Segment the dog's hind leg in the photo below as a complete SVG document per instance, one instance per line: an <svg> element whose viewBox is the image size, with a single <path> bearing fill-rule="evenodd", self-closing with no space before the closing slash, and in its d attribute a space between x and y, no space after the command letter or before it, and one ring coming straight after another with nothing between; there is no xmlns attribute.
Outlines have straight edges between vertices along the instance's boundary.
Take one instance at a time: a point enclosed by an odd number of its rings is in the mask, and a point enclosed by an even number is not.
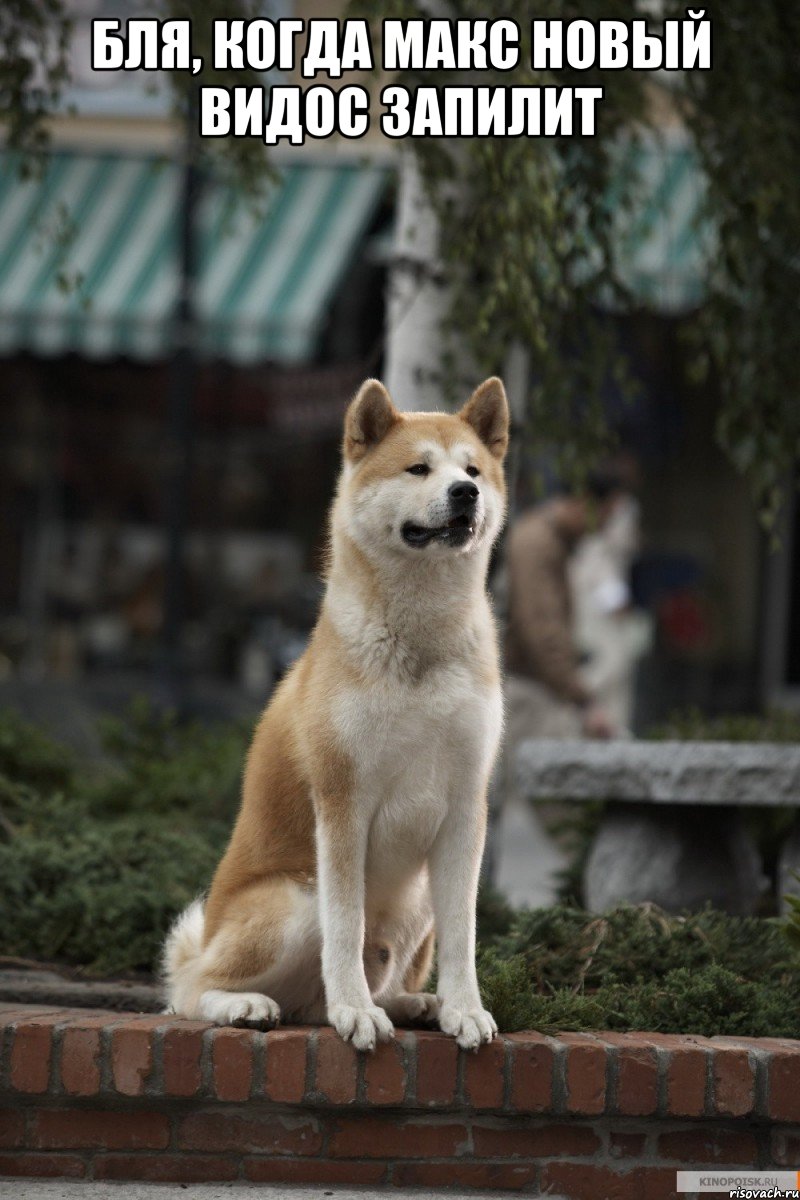
<svg viewBox="0 0 800 1200"><path fill-rule="evenodd" d="M384 916L379 930L392 951L392 970L374 996L375 1002L383 1006L393 1022L400 1025L435 1021L438 1013L438 1004L436 996L423 990L431 974L435 944L433 916L426 874L422 872L408 889L397 907Z"/></svg>
<svg viewBox="0 0 800 1200"><path fill-rule="evenodd" d="M402 989L389 996L384 1002L384 1007L394 1023L400 1025L418 1022L435 1022L438 1015L438 1002L435 994L426 992L422 990L430 976L433 960L435 941L434 931L431 927L417 947L402 979Z"/></svg>
<svg viewBox="0 0 800 1200"><path fill-rule="evenodd" d="M195 927L194 955L185 936L181 944L181 918L167 941L165 968L172 1009L182 1015L212 1021L217 1024L275 1025L282 1012L305 1012L317 1006L321 986L319 960L320 942L316 895L311 887L303 887L283 876L262 881L229 898L212 936L206 940ZM193 916L194 925L202 924L202 912Z"/></svg>
<svg viewBox="0 0 800 1200"><path fill-rule="evenodd" d="M423 989L430 976L433 962L435 943L435 932L431 926L417 948L406 972L403 982L405 990L410 993L419 992Z"/></svg>
<svg viewBox="0 0 800 1200"><path fill-rule="evenodd" d="M200 1018L217 1024L243 1026L257 1028L273 1028L280 1021L281 1011L277 1002L267 995L256 992L241 992L218 989L210 989L201 994L198 1005Z"/></svg>

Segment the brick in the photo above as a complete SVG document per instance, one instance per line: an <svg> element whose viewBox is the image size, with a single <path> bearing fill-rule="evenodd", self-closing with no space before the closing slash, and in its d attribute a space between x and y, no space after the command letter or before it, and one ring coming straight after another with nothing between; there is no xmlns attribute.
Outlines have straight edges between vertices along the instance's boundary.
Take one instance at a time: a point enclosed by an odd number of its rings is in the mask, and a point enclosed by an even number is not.
<svg viewBox="0 0 800 1200"><path fill-rule="evenodd" d="M61 1050L60 1073L64 1089L68 1094L76 1096L91 1096L98 1092L100 1085L100 1034L98 1029L88 1029L72 1028L64 1031Z"/></svg>
<svg viewBox="0 0 800 1200"><path fill-rule="evenodd" d="M82 1159L75 1156L31 1153L21 1154L0 1154L0 1176L54 1178L82 1178L86 1172L86 1166Z"/></svg>
<svg viewBox="0 0 800 1200"><path fill-rule="evenodd" d="M214 1094L221 1101L243 1101L250 1097L253 1077L253 1057L255 1037L251 1031L241 1029L230 1028L214 1030L211 1053Z"/></svg>
<svg viewBox="0 0 800 1200"><path fill-rule="evenodd" d="M309 1184L378 1185L386 1183L387 1165L382 1163L335 1161L315 1159L267 1158L245 1158L244 1163L245 1178L250 1182L303 1183Z"/></svg>
<svg viewBox="0 0 800 1200"><path fill-rule="evenodd" d="M322 1147L322 1136L319 1123L312 1115L286 1116L268 1112L245 1116L216 1111L191 1113L180 1120L177 1133L177 1144L180 1149L240 1153L261 1151L274 1154L317 1155Z"/></svg>
<svg viewBox="0 0 800 1200"><path fill-rule="evenodd" d="M670 1054L667 1066L666 1087L666 1099L667 1113L672 1116L689 1117L700 1117L705 1113L708 1055L703 1049L686 1045L675 1049Z"/></svg>
<svg viewBox="0 0 800 1200"><path fill-rule="evenodd" d="M780 1129L772 1131L771 1144L771 1156L770 1163L781 1167L798 1168L800 1164L800 1130L786 1130Z"/></svg>
<svg viewBox="0 0 800 1200"><path fill-rule="evenodd" d="M717 1050L713 1057L713 1099L714 1111L723 1116L740 1117L753 1113L755 1101L755 1070L745 1049L727 1048L723 1051Z"/></svg>
<svg viewBox="0 0 800 1200"><path fill-rule="evenodd" d="M392 1184L400 1187L445 1188L457 1187L514 1190L530 1189L536 1182L538 1167L534 1164L467 1163L440 1163L406 1162L394 1164L392 1168Z"/></svg>
<svg viewBox="0 0 800 1200"><path fill-rule="evenodd" d="M552 1163L543 1168L541 1177L542 1195L549 1194L568 1196L570 1200L682 1200L676 1190L676 1170L656 1167L638 1167L632 1170L618 1173L607 1167L584 1164Z"/></svg>
<svg viewBox="0 0 800 1200"><path fill-rule="evenodd" d="M422 1107L450 1106L455 1098L459 1049L454 1039L443 1034L425 1031L421 1031L416 1034L416 1059L417 1063L416 1082L416 1103Z"/></svg>
<svg viewBox="0 0 800 1200"><path fill-rule="evenodd" d="M699 1117L705 1114L706 1077L708 1073L709 1054L716 1046L710 1039L682 1033L641 1033L627 1035L666 1053L666 1086L664 1090L664 1112L670 1116L683 1117ZM610 1037L605 1032L602 1037Z"/></svg>
<svg viewBox="0 0 800 1200"><path fill-rule="evenodd" d="M617 1049L616 1110L623 1116L647 1116L656 1112L658 1105L658 1064L655 1050L651 1043L640 1035L602 1033L603 1040Z"/></svg>
<svg viewBox="0 0 800 1200"><path fill-rule="evenodd" d="M203 1033L212 1026L203 1023L183 1022L167 1027L162 1038L163 1084L165 1095L177 1097L193 1097L202 1089L202 1067Z"/></svg>
<svg viewBox="0 0 800 1200"><path fill-rule="evenodd" d="M118 1093L129 1096L138 1096L143 1095L153 1066L153 1044L154 1032L152 1028L131 1025L113 1029L111 1045L111 1060L114 1088Z"/></svg>
<svg viewBox="0 0 800 1200"><path fill-rule="evenodd" d="M785 1038L733 1036L722 1035L707 1039L701 1039L692 1034L691 1039L687 1034L687 1040L704 1040L714 1051L723 1050L729 1048L771 1052L796 1053L800 1050L800 1043L796 1040Z"/></svg>
<svg viewBox="0 0 800 1200"><path fill-rule="evenodd" d="M62 1014L66 1011L61 1006L49 1005L34 1005L20 1004L13 1002L2 1002L0 1006L0 1029L20 1021L45 1015Z"/></svg>
<svg viewBox="0 0 800 1200"><path fill-rule="evenodd" d="M462 1052L463 1062L463 1091L465 1100L474 1110L501 1109L504 1101L506 1045L507 1039L497 1038L490 1043L481 1045L476 1052Z"/></svg>
<svg viewBox="0 0 800 1200"><path fill-rule="evenodd" d="M455 1121L444 1123L384 1119L367 1115L336 1120L329 1136L328 1153L335 1158L434 1158L455 1157L466 1152L469 1146L469 1133L465 1126Z"/></svg>
<svg viewBox="0 0 800 1200"><path fill-rule="evenodd" d="M120 1013L105 1010L84 1009L69 1012L69 1019L59 1022L64 1030L78 1029L96 1029L100 1030L111 1025L118 1025L120 1021Z"/></svg>
<svg viewBox="0 0 800 1200"><path fill-rule="evenodd" d="M701 1165L758 1165L758 1150L754 1135L750 1132L719 1129L712 1126L705 1128L690 1128L660 1134L658 1141L658 1157L662 1160Z"/></svg>
<svg viewBox="0 0 800 1200"><path fill-rule="evenodd" d="M59 1024L63 1018L64 1010L56 1007L8 1005L4 1011L0 1012L0 1046L2 1046L4 1035L8 1036L8 1044L13 1040L14 1026L36 1022L48 1021L52 1024Z"/></svg>
<svg viewBox="0 0 800 1200"><path fill-rule="evenodd" d="M650 1045L670 1052L675 1052L683 1050L693 1050L714 1051L716 1041L699 1035L672 1034L647 1032L647 1034L637 1034L628 1032L625 1036L629 1038L635 1038L642 1044ZM605 1031L602 1036L609 1036Z"/></svg>
<svg viewBox="0 0 800 1200"><path fill-rule="evenodd" d="M25 1124L23 1112L19 1109L13 1108L0 1108L0 1147L8 1149L9 1148L21 1147L24 1143L24 1130Z"/></svg>
<svg viewBox="0 0 800 1200"><path fill-rule="evenodd" d="M344 1042L333 1029L326 1028L319 1031L318 1036L314 1089L321 1099L337 1105L352 1104L356 1098L358 1056L352 1045Z"/></svg>
<svg viewBox="0 0 800 1200"><path fill-rule="evenodd" d="M543 1194L552 1193L575 1200L642 1200L641 1172L618 1173L608 1167L597 1165L554 1162L542 1166L540 1187Z"/></svg>
<svg viewBox="0 0 800 1200"><path fill-rule="evenodd" d="M676 1189L676 1173L674 1168L647 1167L638 1169L635 1173L640 1183L641 1191L637 1196L637 1200L685 1200L685 1193L678 1193Z"/></svg>
<svg viewBox="0 0 800 1200"><path fill-rule="evenodd" d="M478 1124L473 1125L474 1156L481 1158L503 1157L546 1158L556 1156L579 1157L596 1155L601 1149L601 1140L591 1127L577 1124L536 1125L526 1122L496 1127Z"/></svg>
<svg viewBox="0 0 800 1200"><path fill-rule="evenodd" d="M163 1113L64 1109L60 1110L36 1110L33 1114L31 1141L33 1147L39 1149L144 1149L158 1150L166 1147L169 1139L169 1120Z"/></svg>
<svg viewBox="0 0 800 1200"><path fill-rule="evenodd" d="M404 1035L400 1032L393 1041L386 1043L379 1043L374 1051L365 1057L364 1074L366 1102L375 1105L399 1105L405 1100L407 1082L404 1052Z"/></svg>
<svg viewBox="0 0 800 1200"><path fill-rule="evenodd" d="M641 1159L644 1154L646 1142L646 1134L640 1133L617 1131L610 1131L608 1141L608 1149L609 1157L613 1159L622 1159L626 1158Z"/></svg>
<svg viewBox="0 0 800 1200"><path fill-rule="evenodd" d="M11 1002L0 1002L0 1030L20 1019L31 1014L27 1010L27 1006L16 1005ZM51 1012L53 1009L46 1009L45 1012Z"/></svg>
<svg viewBox="0 0 800 1200"><path fill-rule="evenodd" d="M675 1169L771 1166L794 1168L800 1159L800 1044L783 1039L714 1039L646 1034L567 1034L557 1039L530 1033L511 1035L470 1055L459 1051L452 1040L426 1030L403 1035L373 1055L359 1055L329 1030L283 1029L266 1034L159 1017L53 1010L38 1011L11 1006L0 1010L0 1026L9 1019L6 1043L10 1083L41 1097L54 1077L65 1089L60 1099L0 1109L0 1175L67 1177L185 1183L246 1179L253 1183L474 1188L486 1191L499 1188L598 1200L675 1200ZM153 1083L153 1035L163 1028L165 1096L202 1096L208 1042L208 1082L219 1104L174 1104L171 1111L138 1111L157 1102L121 1103L111 1111L89 1098L103 1088L102 1055L105 1037L115 1087L125 1097L141 1096ZM604 1112L609 1045L617 1061L615 1105L625 1117L650 1117L656 1106L657 1058L665 1063L665 1104L672 1122L622 1121L599 1124L590 1120L528 1116L553 1110L553 1079L558 1042L564 1046L567 1112L591 1119ZM764 1096L777 1127L753 1127L756 1060L765 1062L770 1080ZM252 1104L253 1050L264 1038L267 1074L255 1083L262 1099ZM408 1074L416 1081L415 1108L389 1113L380 1107L407 1104ZM370 1113L356 1099L360 1069ZM53 1028L60 1028L58 1062L53 1063ZM261 1082L271 1102L306 1107L277 1109L264 1102ZM501 1116L508 1059L508 1114ZM463 1102L457 1094L458 1071L463 1072ZM340 1109L308 1110L315 1101ZM309 1036L316 1040L316 1054L307 1055ZM171 1143L170 1118L178 1125Z"/></svg>
<svg viewBox="0 0 800 1200"><path fill-rule="evenodd" d="M126 1029L132 1028L154 1032L160 1032L173 1025L196 1024L193 1022L184 1022L183 1018L163 1012L146 1012L140 1013L119 1011L109 1017L115 1028ZM206 1022L196 1022L205 1026Z"/></svg>
<svg viewBox="0 0 800 1200"><path fill-rule="evenodd" d="M52 1038L53 1028L61 1019L60 1014L56 1013L50 1016L29 1018L18 1023L14 1030L10 1062L10 1080L12 1088L23 1093L40 1094L48 1091L52 1057Z"/></svg>
<svg viewBox="0 0 800 1200"><path fill-rule="evenodd" d="M774 1119L787 1122L800 1122L800 1048L795 1051L778 1050L771 1055L769 1066L769 1116Z"/></svg>
<svg viewBox="0 0 800 1200"><path fill-rule="evenodd" d="M580 1034L564 1034L558 1039L566 1045L566 1107L568 1112L578 1115L598 1115L604 1113L606 1086L606 1052L603 1046Z"/></svg>
<svg viewBox="0 0 800 1200"><path fill-rule="evenodd" d="M510 1105L513 1110L526 1113L549 1112L553 1110L553 1086L554 1052L551 1041L543 1037L527 1033L518 1035L510 1035L508 1040L512 1047Z"/></svg>
<svg viewBox="0 0 800 1200"><path fill-rule="evenodd" d="M266 1038L266 1065L264 1089L267 1096L277 1102L290 1103L299 1103L303 1099L305 1092L306 1057L308 1034L306 1029L278 1030L270 1031Z"/></svg>
<svg viewBox="0 0 800 1200"><path fill-rule="evenodd" d="M142 1180L156 1182L198 1183L235 1180L238 1176L239 1166L237 1158L226 1158L221 1156L168 1154L161 1153L157 1155L99 1155L94 1158L94 1178L100 1180Z"/></svg>

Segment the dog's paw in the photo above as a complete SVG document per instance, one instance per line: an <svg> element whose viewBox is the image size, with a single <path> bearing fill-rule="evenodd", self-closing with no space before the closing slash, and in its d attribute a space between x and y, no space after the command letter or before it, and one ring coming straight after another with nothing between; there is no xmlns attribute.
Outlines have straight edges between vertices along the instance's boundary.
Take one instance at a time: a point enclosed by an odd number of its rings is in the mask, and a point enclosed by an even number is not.
<svg viewBox="0 0 800 1200"><path fill-rule="evenodd" d="M232 1025L257 1028L271 1028L278 1024L281 1015L279 1005L268 996L258 993L240 993L217 990L204 992L200 1000L201 1015L205 1019L219 1025Z"/></svg>
<svg viewBox="0 0 800 1200"><path fill-rule="evenodd" d="M468 1050L476 1050L481 1043L492 1041L497 1032L497 1025L490 1013L480 1007L460 1007L446 1002L441 1004L439 1012L439 1025L443 1032L455 1037L459 1046Z"/></svg>
<svg viewBox="0 0 800 1200"><path fill-rule="evenodd" d="M356 1049L363 1051L373 1051L377 1041L387 1042L395 1035L392 1023L384 1010L376 1006L356 1007L344 1004L334 1004L328 1008L328 1018L330 1023L345 1041L350 1041Z"/></svg>
<svg viewBox="0 0 800 1200"><path fill-rule="evenodd" d="M430 993L400 993L386 1002L386 1010L392 1020L398 1024L410 1022L435 1022L439 1014L439 1003L437 997Z"/></svg>

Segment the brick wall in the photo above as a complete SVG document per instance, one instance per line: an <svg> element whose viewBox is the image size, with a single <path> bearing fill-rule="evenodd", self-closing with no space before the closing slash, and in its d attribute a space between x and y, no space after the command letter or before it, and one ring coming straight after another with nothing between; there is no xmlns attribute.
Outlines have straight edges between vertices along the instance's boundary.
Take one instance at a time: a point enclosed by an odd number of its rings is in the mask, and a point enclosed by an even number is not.
<svg viewBox="0 0 800 1200"><path fill-rule="evenodd" d="M406 1032L371 1056L358 1055L328 1029L286 1028L265 1034L158 1016L0 1005L0 1175L189 1181L237 1180L500 1188L586 1200L664 1200L673 1196L677 1168L800 1166L800 1043L780 1040L715 1039L643 1034L511 1034L473 1055L459 1052L453 1041L438 1033Z"/></svg>

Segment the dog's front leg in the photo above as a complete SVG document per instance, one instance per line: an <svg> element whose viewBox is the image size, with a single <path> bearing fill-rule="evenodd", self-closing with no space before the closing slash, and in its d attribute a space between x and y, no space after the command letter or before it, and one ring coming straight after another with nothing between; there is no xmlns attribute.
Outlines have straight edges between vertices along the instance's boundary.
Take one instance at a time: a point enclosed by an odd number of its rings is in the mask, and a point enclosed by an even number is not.
<svg viewBox="0 0 800 1200"><path fill-rule="evenodd" d="M366 823L340 813L321 813L318 809L317 836L318 880L322 939L322 973L326 996L328 1020L342 1037L360 1050L373 1050L377 1040L386 1041L393 1035L393 1026L385 1011L373 1004L364 969Z"/></svg>
<svg viewBox="0 0 800 1200"><path fill-rule="evenodd" d="M443 1031L456 1037L458 1044L466 1049L477 1049L481 1042L491 1041L498 1029L490 1013L483 1008L479 992L475 964L475 936L477 889L486 822L486 803L482 793L479 798L465 803L461 798L452 803L435 841L428 861L438 949L438 974L439 1024Z"/></svg>

